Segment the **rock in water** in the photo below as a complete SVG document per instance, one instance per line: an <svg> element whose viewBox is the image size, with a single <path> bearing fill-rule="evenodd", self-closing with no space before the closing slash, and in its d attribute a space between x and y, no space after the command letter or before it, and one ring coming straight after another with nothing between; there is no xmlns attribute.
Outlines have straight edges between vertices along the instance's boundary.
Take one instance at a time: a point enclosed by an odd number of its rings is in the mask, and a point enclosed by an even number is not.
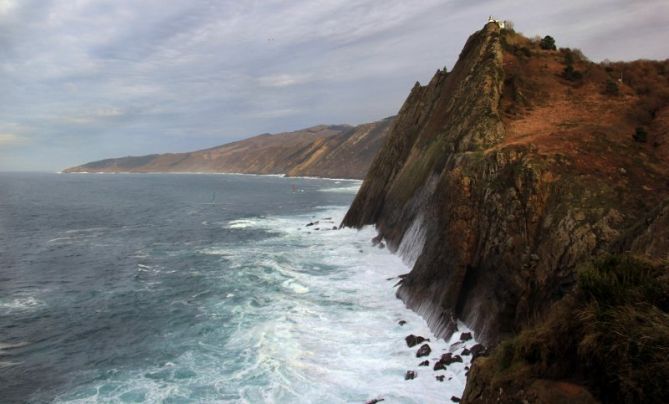
<svg viewBox="0 0 669 404"><path fill-rule="evenodd" d="M369 400L364 404L376 404L380 402L385 401L385 399L381 398L377 398Z"/></svg>
<svg viewBox="0 0 669 404"><path fill-rule="evenodd" d="M462 357L458 355L452 355L452 353L445 353L447 354L443 354L439 361L436 362L433 368L435 371L438 370L446 369L447 366L453 363L458 362L462 363L463 361Z"/></svg>
<svg viewBox="0 0 669 404"><path fill-rule="evenodd" d="M413 347L427 340L424 337L420 336L416 336L412 334L405 338L406 344L407 342L408 347Z"/></svg>
<svg viewBox="0 0 669 404"><path fill-rule="evenodd" d="M473 338L471 333L469 332L463 332L460 336L460 340L463 341L468 341L472 339Z"/></svg>
<svg viewBox="0 0 669 404"><path fill-rule="evenodd" d="M408 322L404 320L401 320L397 323L401 326L402 326L406 324Z"/></svg>
<svg viewBox="0 0 669 404"><path fill-rule="evenodd" d="M406 372L405 376L405 380L412 380L416 378L416 372L410 370Z"/></svg>
<svg viewBox="0 0 669 404"><path fill-rule="evenodd" d="M419 366L429 366L429 361L427 360L425 360L418 365Z"/></svg>
<svg viewBox="0 0 669 404"><path fill-rule="evenodd" d="M427 344L423 344L418 350L416 354L416 357L420 358L421 357L427 356L431 353L431 349L429 345Z"/></svg>
<svg viewBox="0 0 669 404"><path fill-rule="evenodd" d="M473 346L470 349L472 356L472 360L473 360L480 356L486 356L487 354L487 349L481 344L477 344Z"/></svg>
<svg viewBox="0 0 669 404"><path fill-rule="evenodd" d="M454 396L452 396L451 399L452 402L456 402L457 403L461 401L461 398Z"/></svg>
<svg viewBox="0 0 669 404"><path fill-rule="evenodd" d="M437 377L436 375L436 380L441 381L439 382L443 382L445 378L445 376L443 375L438 375Z"/></svg>

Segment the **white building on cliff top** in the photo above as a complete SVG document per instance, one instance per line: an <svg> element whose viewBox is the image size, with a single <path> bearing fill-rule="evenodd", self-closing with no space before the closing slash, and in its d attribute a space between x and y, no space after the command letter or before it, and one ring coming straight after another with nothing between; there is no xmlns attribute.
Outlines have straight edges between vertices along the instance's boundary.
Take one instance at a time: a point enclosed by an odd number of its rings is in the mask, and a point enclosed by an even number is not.
<svg viewBox="0 0 669 404"><path fill-rule="evenodd" d="M503 29L505 28L505 24L504 21L495 19L491 16L489 16L488 23L495 23L500 27L498 28Z"/></svg>

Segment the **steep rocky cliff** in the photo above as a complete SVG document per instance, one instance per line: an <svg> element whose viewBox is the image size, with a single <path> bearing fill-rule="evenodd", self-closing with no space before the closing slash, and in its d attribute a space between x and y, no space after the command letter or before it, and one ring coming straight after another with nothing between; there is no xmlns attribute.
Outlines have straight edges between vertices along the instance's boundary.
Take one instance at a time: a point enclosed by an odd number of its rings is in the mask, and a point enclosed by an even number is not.
<svg viewBox="0 0 669 404"><path fill-rule="evenodd" d="M449 336L459 318L475 330L478 339L492 346L545 316L552 304L575 290L577 265L595 256L628 250L655 259L669 259L667 235L668 160L669 62L645 62L594 64L577 51L566 49L543 49L539 43L490 23L469 38L452 72L438 71L427 86L415 85L395 120L387 140L375 160L342 225L356 227L374 224L389 246L403 256L413 268L398 289L398 296L410 307L424 316L437 335ZM491 386L479 377L479 385ZM474 375L493 374L475 370Z"/></svg>
<svg viewBox="0 0 669 404"><path fill-rule="evenodd" d="M219 172L261 174L286 174L290 176L312 176L336 178L363 178L372 160L380 148L387 134L393 118L388 118L380 121L356 126L340 125L318 126L298 131L272 135L266 134L208 149L187 153L159 154L144 156L116 158L93 162L63 170L68 173L77 172Z"/></svg>

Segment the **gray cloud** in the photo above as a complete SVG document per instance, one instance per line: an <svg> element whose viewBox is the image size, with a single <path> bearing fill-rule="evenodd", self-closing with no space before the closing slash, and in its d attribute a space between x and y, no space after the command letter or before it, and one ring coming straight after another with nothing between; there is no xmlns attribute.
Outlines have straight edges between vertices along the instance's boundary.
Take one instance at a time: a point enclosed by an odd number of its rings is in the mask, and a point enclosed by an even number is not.
<svg viewBox="0 0 669 404"><path fill-rule="evenodd" d="M669 46L663 39L669 35L669 3L663 0L587 0L563 3L522 0L482 1L318 0L215 1L119 0L0 0L0 170L55 170L94 159L132 154L190 150L225 143L258 133L291 130L321 123L357 123L379 119L397 111L415 80L427 81L437 68L453 65L466 38L482 26L489 14L514 21L517 29L529 35L552 34L561 46L579 47L594 60L608 59L668 58Z"/></svg>

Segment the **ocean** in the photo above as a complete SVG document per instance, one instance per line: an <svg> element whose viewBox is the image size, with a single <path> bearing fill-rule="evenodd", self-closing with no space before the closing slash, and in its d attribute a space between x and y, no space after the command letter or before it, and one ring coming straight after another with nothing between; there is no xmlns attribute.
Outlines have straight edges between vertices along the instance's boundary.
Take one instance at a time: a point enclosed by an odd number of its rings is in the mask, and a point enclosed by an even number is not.
<svg viewBox="0 0 669 404"><path fill-rule="evenodd" d="M157 174L72 174L0 173L0 402L109 402L360 403L380 397L387 403L443 402L463 393L468 358L435 373L431 365L442 353L462 349L456 333L450 341L436 340L423 320L394 297L399 275L410 271L398 256L371 244L375 229L337 229L359 186L357 181L239 175ZM431 355L420 359L404 340L409 333L430 338ZM417 371L415 380L404 380L407 370ZM429 358L430 367L418 367L418 363Z"/></svg>

